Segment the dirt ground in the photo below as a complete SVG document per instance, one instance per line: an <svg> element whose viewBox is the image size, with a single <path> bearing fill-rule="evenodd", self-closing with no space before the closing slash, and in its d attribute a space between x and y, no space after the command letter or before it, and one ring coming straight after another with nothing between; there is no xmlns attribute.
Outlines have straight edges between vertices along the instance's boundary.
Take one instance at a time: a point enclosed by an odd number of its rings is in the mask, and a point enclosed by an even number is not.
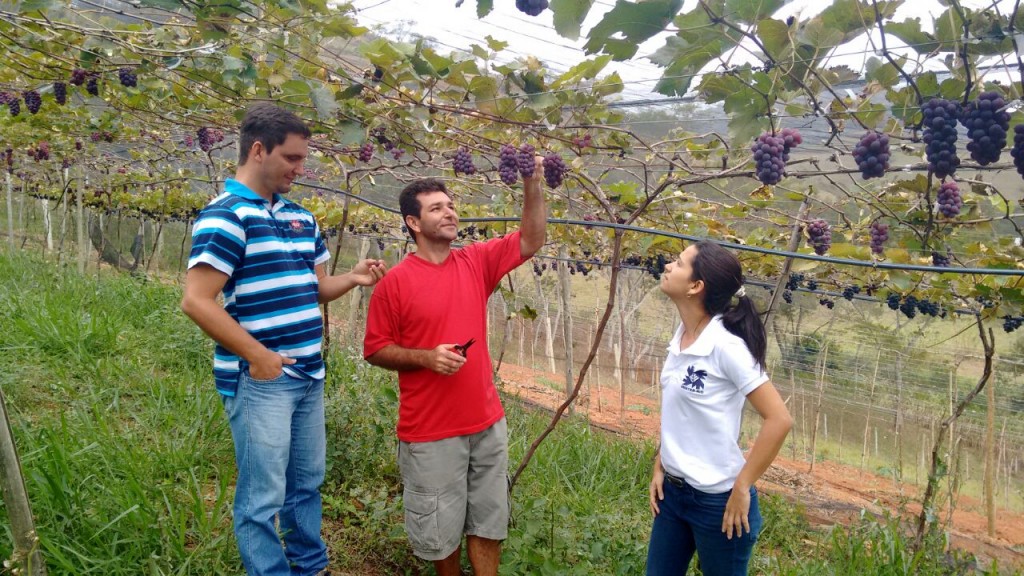
<svg viewBox="0 0 1024 576"><path fill-rule="evenodd" d="M764 492L780 495L805 507L809 523L825 526L854 523L864 511L876 514L904 509L911 515L919 512L917 488L909 484L898 485L891 479L858 468L827 461L816 463L812 474L808 462L798 462L780 456L757 485ZM1002 568L1013 567L1024 570L1024 513L997 510L996 537L989 537L982 502L962 495L957 502L949 532L952 547L974 553L985 566L995 557ZM591 424L622 434L655 438L659 429L659 408L653 399L628 394L624 406L631 407L624 416L619 413L618 390L601 388L601 398L588 398L582 390L576 403L577 411L587 413ZM504 363L500 368L501 386L505 393L542 408L553 410L561 403L560 394L542 382L560 381L562 376Z"/></svg>

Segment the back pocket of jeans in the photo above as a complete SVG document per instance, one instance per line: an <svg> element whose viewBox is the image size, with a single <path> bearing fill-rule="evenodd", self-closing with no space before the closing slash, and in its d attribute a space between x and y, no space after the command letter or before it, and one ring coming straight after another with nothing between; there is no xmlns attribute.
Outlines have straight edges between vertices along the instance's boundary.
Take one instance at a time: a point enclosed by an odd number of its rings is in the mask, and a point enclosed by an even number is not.
<svg viewBox="0 0 1024 576"><path fill-rule="evenodd" d="M419 492L406 487L403 496L405 511L405 527L413 548L420 551L440 551L440 534L438 518L438 493Z"/></svg>

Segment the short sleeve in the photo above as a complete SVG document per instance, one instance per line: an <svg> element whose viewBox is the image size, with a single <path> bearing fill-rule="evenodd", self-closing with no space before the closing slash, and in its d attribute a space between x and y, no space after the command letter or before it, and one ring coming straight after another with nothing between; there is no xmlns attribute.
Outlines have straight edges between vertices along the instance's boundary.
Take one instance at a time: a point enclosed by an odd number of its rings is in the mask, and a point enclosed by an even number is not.
<svg viewBox="0 0 1024 576"><path fill-rule="evenodd" d="M396 301L397 295L392 292L394 282L391 281L392 276L386 276L374 288L370 298L367 316L363 347L363 358L367 358L387 346L398 342L399 324L398 319L399 307Z"/></svg>
<svg viewBox="0 0 1024 576"><path fill-rule="evenodd" d="M466 249L479 264L484 272L484 279L488 292L492 292L504 276L530 258L522 258L520 244L520 232L516 231L501 238L471 245Z"/></svg>
<svg viewBox="0 0 1024 576"><path fill-rule="evenodd" d="M715 348L721 364L721 369L730 382L745 396L770 379L754 358L741 338L729 339L727 344Z"/></svg>
<svg viewBox="0 0 1024 576"><path fill-rule="evenodd" d="M246 233L240 218L230 208L220 205L209 205L202 211L193 226L192 237L192 247L189 258L188 266L189 270L199 264L206 264L230 277L242 261L245 255Z"/></svg>

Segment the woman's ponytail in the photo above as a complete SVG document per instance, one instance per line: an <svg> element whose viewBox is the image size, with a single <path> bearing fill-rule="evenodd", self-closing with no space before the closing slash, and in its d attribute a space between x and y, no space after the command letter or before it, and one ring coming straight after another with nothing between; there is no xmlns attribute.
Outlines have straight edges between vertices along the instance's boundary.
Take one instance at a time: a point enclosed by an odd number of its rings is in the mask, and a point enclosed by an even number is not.
<svg viewBox="0 0 1024 576"><path fill-rule="evenodd" d="M703 241L696 244L697 252L692 265L694 280L701 280L705 283L704 304L708 313L713 315L722 314L725 328L742 339L761 368L765 369L767 346L766 332L753 300L745 294L741 265L735 255L724 247L709 241Z"/></svg>

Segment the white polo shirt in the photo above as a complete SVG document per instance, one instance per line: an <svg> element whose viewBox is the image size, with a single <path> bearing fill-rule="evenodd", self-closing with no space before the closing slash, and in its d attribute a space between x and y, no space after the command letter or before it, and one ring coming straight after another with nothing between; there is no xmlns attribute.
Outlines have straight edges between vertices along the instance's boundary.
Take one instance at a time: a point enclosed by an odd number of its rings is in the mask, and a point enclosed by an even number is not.
<svg viewBox="0 0 1024 576"><path fill-rule="evenodd" d="M682 324L676 331L667 349L668 355L661 374L662 398L661 423L661 458L664 469L671 475L682 478L693 487L708 494L730 491L745 462L738 440L743 407L747 395L769 379L755 360L742 339L725 328L720 315L716 315L686 350L679 350L683 329Z"/></svg>

